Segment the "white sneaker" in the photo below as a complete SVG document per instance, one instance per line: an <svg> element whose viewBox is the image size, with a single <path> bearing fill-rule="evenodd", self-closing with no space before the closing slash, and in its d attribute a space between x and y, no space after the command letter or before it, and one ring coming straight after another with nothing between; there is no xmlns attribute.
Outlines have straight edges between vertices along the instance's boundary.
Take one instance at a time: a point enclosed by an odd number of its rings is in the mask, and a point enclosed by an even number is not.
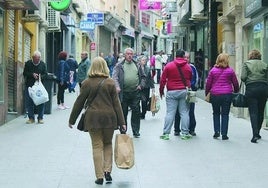
<svg viewBox="0 0 268 188"><path fill-rule="evenodd" d="M60 110L64 110L66 108L64 106L60 105L58 105L58 109Z"/></svg>
<svg viewBox="0 0 268 188"><path fill-rule="evenodd" d="M66 109L70 109L70 107L68 106L64 106L66 105L62 106Z"/></svg>

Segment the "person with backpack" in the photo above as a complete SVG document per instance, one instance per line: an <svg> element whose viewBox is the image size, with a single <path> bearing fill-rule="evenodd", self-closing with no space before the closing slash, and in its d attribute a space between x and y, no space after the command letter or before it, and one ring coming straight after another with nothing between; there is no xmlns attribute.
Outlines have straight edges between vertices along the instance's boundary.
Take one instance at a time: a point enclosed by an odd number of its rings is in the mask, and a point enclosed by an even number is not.
<svg viewBox="0 0 268 188"><path fill-rule="evenodd" d="M78 68L78 64L76 60L75 60L73 55L70 54L68 60L67 58L66 62L68 65L70 69L70 84L68 86L69 93L74 92L75 92L75 88L77 83L76 79L77 75L76 70Z"/></svg>
<svg viewBox="0 0 268 188"><path fill-rule="evenodd" d="M105 60L109 69L110 73L110 77L112 77L112 75L113 69L116 63L115 60L115 58L111 52L109 55L105 57Z"/></svg>
<svg viewBox="0 0 268 188"><path fill-rule="evenodd" d="M197 91L198 85L198 81L199 77L198 76L198 72L196 68L190 61L190 54L187 52L185 52L185 58L189 63L191 67L192 71L191 88L192 91ZM196 125L195 112L195 103L190 103L189 118L189 134L193 135L191 136L196 136L195 129ZM174 134L175 136L179 136L180 134L180 115L178 109L175 116L174 127Z"/></svg>

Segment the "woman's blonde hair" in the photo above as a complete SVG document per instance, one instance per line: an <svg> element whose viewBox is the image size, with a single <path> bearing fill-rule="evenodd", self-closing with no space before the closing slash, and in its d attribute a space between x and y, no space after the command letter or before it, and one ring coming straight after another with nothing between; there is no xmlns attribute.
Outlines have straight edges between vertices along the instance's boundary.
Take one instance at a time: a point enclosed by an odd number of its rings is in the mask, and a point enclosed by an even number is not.
<svg viewBox="0 0 268 188"><path fill-rule="evenodd" d="M216 61L215 67L228 67L229 65L229 55L226 53L220 53L217 58Z"/></svg>
<svg viewBox="0 0 268 188"><path fill-rule="evenodd" d="M92 62L90 68L88 72L88 76L91 77L99 77L97 76L109 77L109 69L106 62L103 57L97 56L99 57L95 57Z"/></svg>

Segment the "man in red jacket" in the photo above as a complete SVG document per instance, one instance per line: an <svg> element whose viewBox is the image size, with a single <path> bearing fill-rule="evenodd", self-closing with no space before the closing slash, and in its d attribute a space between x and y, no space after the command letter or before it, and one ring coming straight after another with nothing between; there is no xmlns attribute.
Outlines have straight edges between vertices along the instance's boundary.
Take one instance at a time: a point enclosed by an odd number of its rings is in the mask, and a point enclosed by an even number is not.
<svg viewBox="0 0 268 188"><path fill-rule="evenodd" d="M190 66L185 58L185 52L180 49L176 51L176 56L175 60L171 62L166 65L161 76L160 83L160 88L159 88L161 100L164 95L164 91L165 85L167 89L166 100L166 109L167 107L163 132L163 135L160 136L161 139L168 140L174 120L177 108L179 110L181 121L181 128L182 134L181 138L184 140L190 139L192 137L189 133L189 103L186 102L186 94L187 92L186 87L191 88L192 70Z"/></svg>

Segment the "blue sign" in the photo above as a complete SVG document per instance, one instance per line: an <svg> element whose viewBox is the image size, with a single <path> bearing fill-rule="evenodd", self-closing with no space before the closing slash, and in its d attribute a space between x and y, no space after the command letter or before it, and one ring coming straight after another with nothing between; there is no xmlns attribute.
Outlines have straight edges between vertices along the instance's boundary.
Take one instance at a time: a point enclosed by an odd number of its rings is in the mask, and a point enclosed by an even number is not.
<svg viewBox="0 0 268 188"><path fill-rule="evenodd" d="M90 21L81 21L80 24L80 29L83 30L94 30L95 28L95 23Z"/></svg>
<svg viewBox="0 0 268 188"><path fill-rule="evenodd" d="M104 25L104 13L88 13L87 16L87 20L91 22L94 22L96 26L97 25Z"/></svg>

